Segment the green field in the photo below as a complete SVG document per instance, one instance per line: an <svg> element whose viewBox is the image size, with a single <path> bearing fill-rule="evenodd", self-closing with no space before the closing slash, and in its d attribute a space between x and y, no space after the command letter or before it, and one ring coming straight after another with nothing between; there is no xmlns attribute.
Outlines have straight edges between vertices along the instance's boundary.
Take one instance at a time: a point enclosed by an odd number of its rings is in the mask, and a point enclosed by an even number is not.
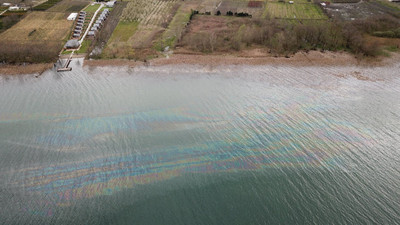
<svg viewBox="0 0 400 225"><path fill-rule="evenodd" d="M139 23L135 21L133 22L128 22L120 21L114 30L103 52L103 57L108 58L127 58L134 53L132 48L132 44L135 32L137 31Z"/></svg>
<svg viewBox="0 0 400 225"><path fill-rule="evenodd" d="M75 52L79 54L87 53L88 50L92 42L91 40L85 39L82 43L80 49L77 51Z"/></svg>
<svg viewBox="0 0 400 225"><path fill-rule="evenodd" d="M285 19L327 19L326 14L325 16L321 9L314 4L310 3L296 3L292 4L279 2L268 2L266 5L265 11L263 16L266 17L268 16L272 18Z"/></svg>
<svg viewBox="0 0 400 225"><path fill-rule="evenodd" d="M107 9L111 12L114 8L106 7L104 7L99 11L102 12L106 9Z"/></svg>
<svg viewBox="0 0 400 225"><path fill-rule="evenodd" d="M94 4L96 5L90 5L85 9L84 10L84 11L89 12L93 12L93 13L97 11L97 9L101 6L98 4Z"/></svg>
<svg viewBox="0 0 400 225"><path fill-rule="evenodd" d="M115 41L116 42L127 42L133 35L137 29L138 27L138 22L128 22L120 21L114 31L109 41L110 43Z"/></svg>

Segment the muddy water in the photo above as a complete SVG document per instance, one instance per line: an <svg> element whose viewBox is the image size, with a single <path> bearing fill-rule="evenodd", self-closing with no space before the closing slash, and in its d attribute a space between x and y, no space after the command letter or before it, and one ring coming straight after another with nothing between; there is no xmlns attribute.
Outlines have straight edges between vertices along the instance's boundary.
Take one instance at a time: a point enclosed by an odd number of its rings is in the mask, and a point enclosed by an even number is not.
<svg viewBox="0 0 400 225"><path fill-rule="evenodd" d="M275 224L332 224L400 224L400 170L400 65L381 68L335 67L241 66L211 68L184 66L128 68L123 67L103 68L79 68L80 62L73 61L74 70L69 73L47 72L38 78L31 76L0 76L0 224Z"/></svg>

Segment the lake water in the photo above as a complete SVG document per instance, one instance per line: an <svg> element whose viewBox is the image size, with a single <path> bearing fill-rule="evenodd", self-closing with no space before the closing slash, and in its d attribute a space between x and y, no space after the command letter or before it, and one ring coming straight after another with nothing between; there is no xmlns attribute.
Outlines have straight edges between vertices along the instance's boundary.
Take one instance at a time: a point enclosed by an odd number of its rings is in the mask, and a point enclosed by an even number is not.
<svg viewBox="0 0 400 225"><path fill-rule="evenodd" d="M66 73L46 72L41 76L0 76L0 224L247 224L400 224L400 65L376 68L340 67L240 66L223 67L175 66L131 68L123 67L97 68L79 68L80 61L73 61L73 71Z"/></svg>

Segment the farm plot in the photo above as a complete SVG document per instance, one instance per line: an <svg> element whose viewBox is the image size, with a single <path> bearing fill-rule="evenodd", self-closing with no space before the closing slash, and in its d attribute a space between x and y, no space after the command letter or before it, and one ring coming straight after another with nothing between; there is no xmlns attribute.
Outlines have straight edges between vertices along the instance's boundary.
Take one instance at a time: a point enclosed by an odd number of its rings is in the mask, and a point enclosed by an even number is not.
<svg viewBox="0 0 400 225"><path fill-rule="evenodd" d="M219 3L218 3L216 8L210 13L215 14L219 11L222 15L226 15L227 12L240 13L247 13L253 16L254 17L258 17L262 16L263 9L264 5L264 2L258 1L250 1L252 2L244 1L231 1L227 0Z"/></svg>
<svg viewBox="0 0 400 225"><path fill-rule="evenodd" d="M170 22L181 3L177 0L162 1L158 0L135 0L127 3L127 5L124 9L120 18L120 21L108 42L103 52L103 57L108 58L137 58L138 54L142 54L145 50L146 54L154 51L153 46L153 42L157 39L161 37L161 35Z"/></svg>
<svg viewBox="0 0 400 225"><path fill-rule="evenodd" d="M202 2L196 1L192 1L190 2L186 2L180 6L172 20L169 24L167 28L162 35L161 39L158 40L154 47L159 51L164 50L167 46L173 48L181 40L186 28L189 23L191 18L192 10L200 11L203 6Z"/></svg>
<svg viewBox="0 0 400 225"><path fill-rule="evenodd" d="M129 40L136 31L138 26L138 23L136 22L130 22L120 21L114 31L110 39L110 42L125 42L129 41Z"/></svg>
<svg viewBox="0 0 400 225"><path fill-rule="evenodd" d="M120 21L116 27L115 28L110 38L107 43L102 56L105 58L127 58L134 54L134 52L130 50L132 48L132 44L130 43L130 39L134 37L133 36L137 30L138 26L138 22L133 21L135 22Z"/></svg>
<svg viewBox="0 0 400 225"><path fill-rule="evenodd" d="M210 53L216 51L225 53L233 50L238 51L245 45L245 41L251 36L259 33L264 28L254 26L252 19L248 18L218 16L196 15L192 20L181 41L178 45L183 52L189 51Z"/></svg>
<svg viewBox="0 0 400 225"><path fill-rule="evenodd" d="M304 20L311 19L315 20L322 19L327 19L322 10L315 5L311 3L296 3L292 4L277 2L268 2L265 7L264 17L268 17L280 19L306 19Z"/></svg>
<svg viewBox="0 0 400 225"><path fill-rule="evenodd" d="M23 62L50 62L56 60L61 49L67 37L72 26L73 22L66 20L65 13L49 12L32 12L19 22L9 29L0 34L0 61L4 60L4 61L12 63Z"/></svg>
<svg viewBox="0 0 400 225"><path fill-rule="evenodd" d="M60 2L62 0L49 0L41 4L34 7L33 6L33 10L40 11L44 11L52 7L56 4Z"/></svg>
<svg viewBox="0 0 400 225"><path fill-rule="evenodd" d="M399 9L387 6L378 2L367 2L363 1L363 2L356 4L344 4L346 3L338 4L331 4L325 8L327 12L332 18L341 20L345 20L364 19L376 16L383 15L391 15L395 17L400 18L400 11Z"/></svg>
<svg viewBox="0 0 400 225"><path fill-rule="evenodd" d="M134 0L136 1L129 2L127 6L122 13L121 20L126 21L131 21L129 22L136 21L144 25L161 25L166 22L167 22L167 18L169 13L177 2L177 0L164 1L156 0L151 0L147 1L143 0Z"/></svg>
<svg viewBox="0 0 400 225"><path fill-rule="evenodd" d="M28 15L22 20L11 28L0 34L0 40L29 41L42 41L46 40L53 41L62 41L67 37L73 23L74 22L66 20L64 13L50 12L33 12Z"/></svg>
<svg viewBox="0 0 400 225"><path fill-rule="evenodd" d="M56 12L77 12L81 10L91 2L89 1L85 1L67 0L63 0L47 10L47 11Z"/></svg>
<svg viewBox="0 0 400 225"><path fill-rule="evenodd" d="M157 50L161 51L165 49L165 47L174 47L176 43L180 40L182 36L186 26L190 20L191 12L187 10L181 8L177 13L163 34L161 39L155 46Z"/></svg>

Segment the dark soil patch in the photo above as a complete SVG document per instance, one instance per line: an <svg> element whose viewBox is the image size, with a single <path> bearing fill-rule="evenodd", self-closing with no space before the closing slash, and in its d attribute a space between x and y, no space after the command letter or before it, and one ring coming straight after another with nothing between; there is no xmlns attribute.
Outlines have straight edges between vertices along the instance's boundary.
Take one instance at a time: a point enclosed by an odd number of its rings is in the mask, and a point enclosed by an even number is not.
<svg viewBox="0 0 400 225"><path fill-rule="evenodd" d="M263 2L261 1L249 1L248 3L248 7L253 8L259 8L263 7Z"/></svg>

